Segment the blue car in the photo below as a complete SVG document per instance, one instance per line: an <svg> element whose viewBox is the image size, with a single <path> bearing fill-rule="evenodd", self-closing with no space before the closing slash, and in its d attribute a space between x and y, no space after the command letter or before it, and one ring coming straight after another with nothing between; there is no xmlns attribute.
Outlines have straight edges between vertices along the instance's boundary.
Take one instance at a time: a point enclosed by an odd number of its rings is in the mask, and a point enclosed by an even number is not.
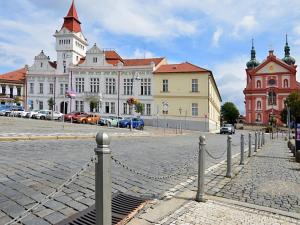
<svg viewBox="0 0 300 225"><path fill-rule="evenodd" d="M126 118L120 121L119 122L119 127L124 128L130 128L130 125L132 121L132 128L138 129L142 130L144 127L144 123L143 119L139 118Z"/></svg>

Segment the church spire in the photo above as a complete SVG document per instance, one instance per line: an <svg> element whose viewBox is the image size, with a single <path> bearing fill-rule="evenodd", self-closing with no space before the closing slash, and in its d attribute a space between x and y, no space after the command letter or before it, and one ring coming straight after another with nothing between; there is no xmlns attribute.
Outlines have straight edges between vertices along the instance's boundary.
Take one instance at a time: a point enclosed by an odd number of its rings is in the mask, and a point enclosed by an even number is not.
<svg viewBox="0 0 300 225"><path fill-rule="evenodd" d="M295 64L295 60L294 58L290 56L290 48L288 44L288 37L286 33L286 43L284 48L285 56L282 60L286 63L290 65Z"/></svg>
<svg viewBox="0 0 300 225"><path fill-rule="evenodd" d="M251 53L251 57L250 61L248 61L246 65L248 69L252 69L258 66L259 64L259 63L256 59L256 52L254 46L254 40L252 37L252 44Z"/></svg>
<svg viewBox="0 0 300 225"><path fill-rule="evenodd" d="M75 5L74 0L73 0L70 8L66 17L64 17L64 22L62 28L64 27L65 28L72 32L81 32L81 23L78 18L78 16Z"/></svg>

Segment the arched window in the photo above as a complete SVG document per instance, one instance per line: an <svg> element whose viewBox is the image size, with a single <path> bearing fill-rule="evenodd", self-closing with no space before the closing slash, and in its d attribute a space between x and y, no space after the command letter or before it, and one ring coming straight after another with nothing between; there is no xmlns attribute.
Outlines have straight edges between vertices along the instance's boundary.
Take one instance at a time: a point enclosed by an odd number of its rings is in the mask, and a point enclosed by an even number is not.
<svg viewBox="0 0 300 225"><path fill-rule="evenodd" d="M276 92L275 94L274 90L270 90L272 91L269 91L268 96L268 104L271 105L276 105Z"/></svg>
<svg viewBox="0 0 300 225"><path fill-rule="evenodd" d="M288 79L284 79L284 82L283 83L285 88L288 88L289 84L288 86Z"/></svg>
<svg viewBox="0 0 300 225"><path fill-rule="evenodd" d="M261 114L259 112L257 115L257 119L256 120L257 122L261 122Z"/></svg>
<svg viewBox="0 0 300 225"><path fill-rule="evenodd" d="M261 101L257 101L257 109L261 109Z"/></svg>
<svg viewBox="0 0 300 225"><path fill-rule="evenodd" d="M257 80L256 85L257 88L261 88L261 81L259 80Z"/></svg>

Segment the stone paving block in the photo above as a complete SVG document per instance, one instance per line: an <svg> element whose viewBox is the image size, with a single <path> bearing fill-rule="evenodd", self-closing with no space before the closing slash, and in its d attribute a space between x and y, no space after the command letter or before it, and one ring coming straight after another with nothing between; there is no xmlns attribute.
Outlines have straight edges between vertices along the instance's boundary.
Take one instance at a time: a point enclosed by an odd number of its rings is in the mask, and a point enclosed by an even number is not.
<svg viewBox="0 0 300 225"><path fill-rule="evenodd" d="M59 212L54 212L44 217L44 219L46 219L49 223L54 224L55 224L62 220L68 218L65 215Z"/></svg>
<svg viewBox="0 0 300 225"><path fill-rule="evenodd" d="M51 200L47 202L43 205L46 207L51 209L55 211L58 210L65 208L65 205L59 202L54 200Z"/></svg>
<svg viewBox="0 0 300 225"><path fill-rule="evenodd" d="M37 214L37 216L42 218L54 212L52 209L51 209L46 208L42 210L35 213L36 216Z"/></svg>
<svg viewBox="0 0 300 225"><path fill-rule="evenodd" d="M67 217L71 217L69 216L73 215L79 211L74 210L73 208L67 207L65 208L60 210L61 214L62 213Z"/></svg>
<svg viewBox="0 0 300 225"><path fill-rule="evenodd" d="M71 207L78 211L81 211L87 208L87 206L79 202L72 200L74 201L72 201L65 203L66 205Z"/></svg>
<svg viewBox="0 0 300 225"><path fill-rule="evenodd" d="M52 225L46 221L45 220L34 215L30 214L21 221L24 225Z"/></svg>

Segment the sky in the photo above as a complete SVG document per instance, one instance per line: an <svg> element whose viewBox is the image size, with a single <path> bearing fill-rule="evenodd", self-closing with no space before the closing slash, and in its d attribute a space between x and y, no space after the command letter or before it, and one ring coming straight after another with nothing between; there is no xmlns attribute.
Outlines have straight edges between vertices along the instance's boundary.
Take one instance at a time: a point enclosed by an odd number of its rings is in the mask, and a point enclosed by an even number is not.
<svg viewBox="0 0 300 225"><path fill-rule="evenodd" d="M95 42L101 48L109 48L114 49L124 58L162 57L166 57L169 63L178 63L187 61L212 71L221 94L223 103L230 101L235 103L243 115L244 111L244 99L243 90L246 84L245 66L250 57L251 41L253 37L258 61L263 61L267 56L270 49L274 49L274 54L279 58L283 58L284 54L285 37L287 33L292 56L296 59L296 65L300 60L300 0L275 0L269 1L253 0L146 0L75 0L77 10L82 26L83 33L88 40L90 48ZM54 32L60 29L71 4L71 0L0 0L0 74L23 67L25 64L32 65L34 57L43 49L45 53L50 56L51 60L56 60Z"/></svg>

